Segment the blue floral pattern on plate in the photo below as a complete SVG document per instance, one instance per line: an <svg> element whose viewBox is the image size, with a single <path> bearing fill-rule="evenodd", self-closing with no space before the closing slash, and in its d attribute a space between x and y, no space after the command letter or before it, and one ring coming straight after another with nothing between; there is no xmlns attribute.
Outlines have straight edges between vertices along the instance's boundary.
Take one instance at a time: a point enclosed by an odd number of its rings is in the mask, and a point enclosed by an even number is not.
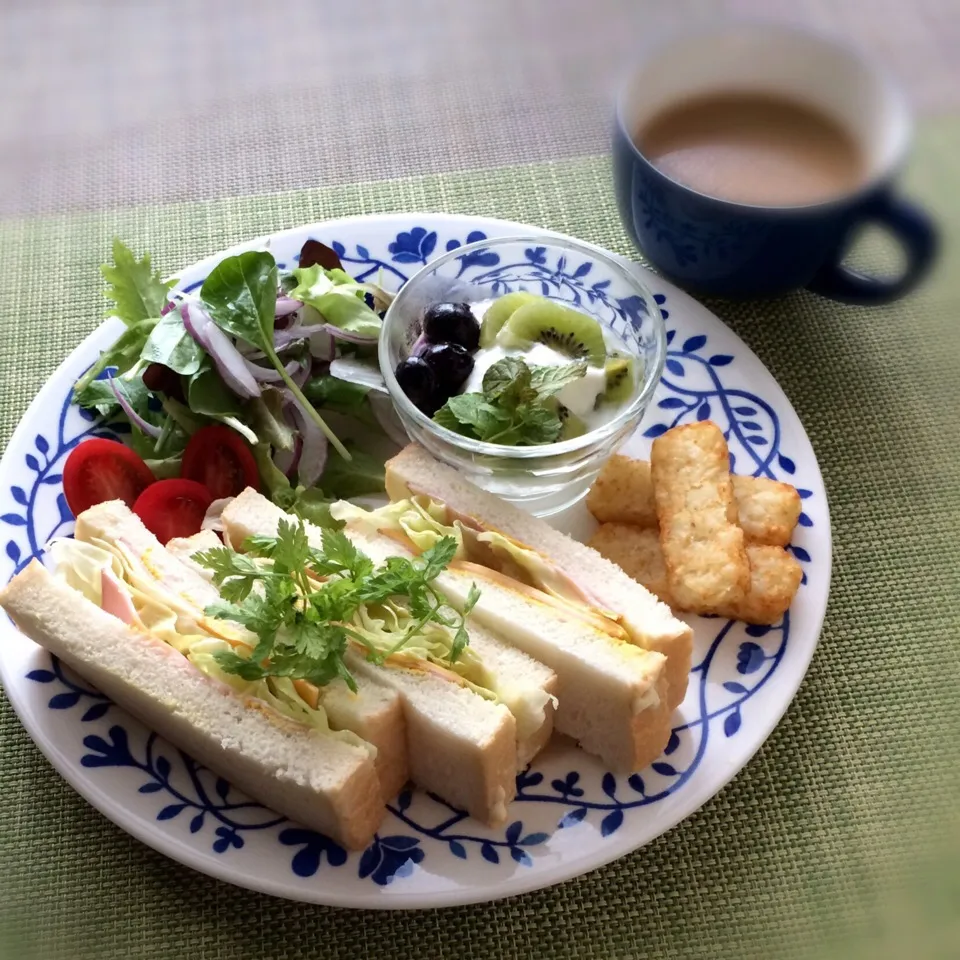
<svg viewBox="0 0 960 960"><path fill-rule="evenodd" d="M349 871L359 881L382 888L412 882L421 865L468 861L475 871L536 870L538 854L562 834L579 832L615 843L617 835L652 808L669 805L697 776L706 754L741 736L753 723L751 701L774 681L791 643L791 614L774 627L753 627L704 617L697 628L697 654L686 700L663 756L644 771L617 777L575 750L539 758L517 778L517 794L507 826L488 830L437 797L408 789L392 802L380 833L366 850L351 855L328 838L292 824L245 797L184 754L130 720L104 696L75 677L58 661L45 655L24 674L32 686L43 687L47 710L75 719L79 765L92 776L109 769L128 771L133 779L123 780L146 802L156 823L183 823L190 836L218 858L240 856L251 836L271 837L276 850L284 852L291 878L302 880ZM584 299L605 304L626 322L656 308L667 324L670 348L658 399L645 422L642 435L649 440L677 423L711 418L723 426L737 472L795 481L797 452L785 446L781 420L782 400L727 381L738 365L738 353L715 343L712 333L680 331L672 322L670 294L656 293L656 304L609 302L603 284L591 284L590 264L548 263L544 248L531 247L522 263L502 264L490 250L465 254L463 267L484 268L483 280L504 284L540 275L574 304ZM70 404L69 388L59 398L57 419L36 431L9 488L9 506L0 518L6 534L7 577L24 568L52 536L68 534L73 521L62 493L60 469L68 452L86 436L113 436L117 426L93 421ZM397 287L437 253L487 238L485 230L444 231L448 218L434 218L438 224L409 223L385 242L355 230L355 236L322 235L357 278L379 276ZM790 549L806 568L815 563L814 552L796 543ZM815 524L806 509L800 520L805 529ZM814 489L799 488L807 503Z"/></svg>

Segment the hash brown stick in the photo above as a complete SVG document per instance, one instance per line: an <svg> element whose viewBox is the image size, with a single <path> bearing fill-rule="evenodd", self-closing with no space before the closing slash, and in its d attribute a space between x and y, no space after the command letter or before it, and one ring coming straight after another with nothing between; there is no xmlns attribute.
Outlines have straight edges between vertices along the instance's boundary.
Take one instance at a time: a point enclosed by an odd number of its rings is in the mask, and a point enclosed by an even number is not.
<svg viewBox="0 0 960 960"><path fill-rule="evenodd" d="M680 609L698 613L715 613L741 601L749 590L750 574L743 531L738 525L726 442L720 428L709 420L669 430L654 440L651 453L651 472L660 530L660 540L670 589Z"/></svg>
<svg viewBox="0 0 960 960"><path fill-rule="evenodd" d="M743 600L718 614L750 623L770 625L776 623L791 604L800 584L802 569L796 559L781 547L748 544L746 550L751 572L750 588ZM607 523L602 524L588 543L603 556L621 567L626 573L672 607L679 609L670 591L657 531L623 524Z"/></svg>
<svg viewBox="0 0 960 960"><path fill-rule="evenodd" d="M599 523L632 524L642 528L658 529L658 521L649 462L616 454L608 460L587 496L587 507ZM767 478L733 475L732 480L739 522L748 543L784 546L788 545L801 511L801 499L796 489L789 484Z"/></svg>
<svg viewBox="0 0 960 960"><path fill-rule="evenodd" d="M796 488L789 484L762 477L733 476L733 489L738 511L738 521L749 543L779 547L787 546L797 525L802 507L801 498Z"/></svg>

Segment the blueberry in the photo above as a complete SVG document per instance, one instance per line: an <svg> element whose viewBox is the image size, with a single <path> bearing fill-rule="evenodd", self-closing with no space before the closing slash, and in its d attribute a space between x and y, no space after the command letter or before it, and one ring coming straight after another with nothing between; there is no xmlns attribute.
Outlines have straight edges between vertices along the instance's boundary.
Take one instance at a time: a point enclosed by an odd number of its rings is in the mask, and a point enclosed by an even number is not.
<svg viewBox="0 0 960 960"><path fill-rule="evenodd" d="M449 343L458 344L469 352L475 351L479 345L480 327L467 303L457 303L444 302L430 305L425 312L423 320L423 333L427 340L436 344Z"/></svg>
<svg viewBox="0 0 960 960"><path fill-rule="evenodd" d="M472 372L474 365L473 357L464 347L456 343L445 343L441 344L429 344L419 355L431 369L440 390L449 396L457 392Z"/></svg>
<svg viewBox="0 0 960 960"><path fill-rule="evenodd" d="M441 396L433 370L421 357L410 357L398 364L395 371L395 375L401 388L414 405L430 418L444 404L445 398Z"/></svg>

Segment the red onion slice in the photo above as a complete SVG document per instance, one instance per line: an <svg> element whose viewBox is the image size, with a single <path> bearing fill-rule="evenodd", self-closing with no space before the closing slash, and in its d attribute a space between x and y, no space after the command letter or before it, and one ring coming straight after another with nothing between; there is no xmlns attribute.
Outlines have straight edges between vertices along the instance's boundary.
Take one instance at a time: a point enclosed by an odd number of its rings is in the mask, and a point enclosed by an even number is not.
<svg viewBox="0 0 960 960"><path fill-rule="evenodd" d="M327 460L329 445L326 437L320 428L293 397L289 395L289 409L294 419L302 441L299 460L297 465L298 483L308 488L316 485L322 475Z"/></svg>
<svg viewBox="0 0 960 960"><path fill-rule="evenodd" d="M326 331L326 324L313 324L309 325L294 325L288 328L274 331L274 346L277 351L283 350L296 343Z"/></svg>
<svg viewBox="0 0 960 960"><path fill-rule="evenodd" d="M228 388L242 398L249 399L260 396L260 389L254 376L247 368L245 359L228 337L198 305L185 302L180 305L180 313L186 330L195 341L207 351Z"/></svg>
<svg viewBox="0 0 960 960"><path fill-rule="evenodd" d="M137 413L122 392L117 386L115 377L109 377L108 383L120 406L131 422L134 425L145 434L157 439L161 436L161 429L148 422Z"/></svg>
<svg viewBox="0 0 960 960"><path fill-rule="evenodd" d="M336 355L336 343L332 334L324 327L310 336L309 343L310 354L317 359L323 361L330 361L334 359Z"/></svg>
<svg viewBox="0 0 960 960"><path fill-rule="evenodd" d="M201 530L211 530L220 534L224 534L224 527L222 519L222 514L225 508L234 498L229 496L228 498L214 500L208 508L201 524Z"/></svg>
<svg viewBox="0 0 960 960"><path fill-rule="evenodd" d="M294 313L303 306L302 302L286 296L278 296L276 301L275 314L275 318L280 319Z"/></svg>
<svg viewBox="0 0 960 960"><path fill-rule="evenodd" d="M378 341L378 334L370 335L351 332L327 323L326 328L330 334L337 339L347 342L360 345L372 345Z"/></svg>
<svg viewBox="0 0 960 960"><path fill-rule="evenodd" d="M268 368L257 364L245 357L244 362L247 368L255 380L261 383L277 383L283 381L281 374L272 367ZM300 361L295 359L288 362L284 368L289 376L294 377L300 370L303 365Z"/></svg>
<svg viewBox="0 0 960 960"><path fill-rule="evenodd" d="M277 468L286 475L291 480L295 475L298 467L303 447L303 441L299 433L294 440L294 445L292 450L276 450L273 455L273 461Z"/></svg>
<svg viewBox="0 0 960 960"><path fill-rule="evenodd" d="M410 356L418 356L425 350L429 343L425 336L422 332L410 348Z"/></svg>

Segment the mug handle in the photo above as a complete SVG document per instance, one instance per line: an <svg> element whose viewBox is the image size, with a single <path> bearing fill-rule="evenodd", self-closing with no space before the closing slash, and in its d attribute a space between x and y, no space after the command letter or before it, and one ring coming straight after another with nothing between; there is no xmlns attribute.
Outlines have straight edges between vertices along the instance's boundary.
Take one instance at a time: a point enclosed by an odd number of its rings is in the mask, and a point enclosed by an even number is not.
<svg viewBox="0 0 960 960"><path fill-rule="evenodd" d="M840 302L864 305L878 305L896 300L914 288L923 278L934 261L938 246L938 235L932 220L915 205L885 193L867 210L863 212L857 223L874 223L887 229L900 243L906 253L907 263L901 277L890 279L869 276L850 269L839 262L843 249L838 250L838 259L822 267L806 287L813 292Z"/></svg>

